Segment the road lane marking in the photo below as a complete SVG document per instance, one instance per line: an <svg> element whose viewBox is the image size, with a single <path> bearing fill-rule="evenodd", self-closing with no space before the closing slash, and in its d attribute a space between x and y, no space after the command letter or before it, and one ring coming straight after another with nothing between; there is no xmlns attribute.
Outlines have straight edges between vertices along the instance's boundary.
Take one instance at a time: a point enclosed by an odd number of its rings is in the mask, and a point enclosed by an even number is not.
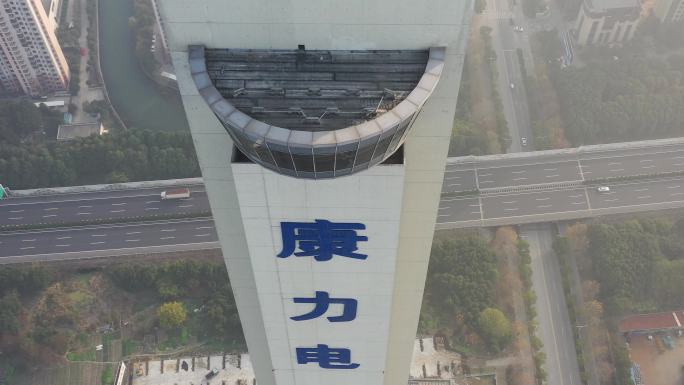
<svg viewBox="0 0 684 385"><path fill-rule="evenodd" d="M22 242L34 242L37 240L35 239L23 239Z"/></svg>
<svg viewBox="0 0 684 385"><path fill-rule="evenodd" d="M445 180L450 180L459 179L462 177L458 176L452 176L450 177L446 177Z"/></svg>
<svg viewBox="0 0 684 385"><path fill-rule="evenodd" d="M110 205L115 206L125 205L128 203L113 203Z"/></svg>
<svg viewBox="0 0 684 385"><path fill-rule="evenodd" d="M103 241L99 241L101 242L91 242L90 245L104 244L105 242Z"/></svg>
<svg viewBox="0 0 684 385"><path fill-rule="evenodd" d="M669 189L677 189L681 187L682 186L669 186L665 188Z"/></svg>
<svg viewBox="0 0 684 385"><path fill-rule="evenodd" d="M506 202L501 202L504 204L510 204L517 203L517 201L510 201Z"/></svg>
<svg viewBox="0 0 684 385"><path fill-rule="evenodd" d="M27 247L23 247L19 249L21 250L25 250L32 249L36 248L33 246L29 246Z"/></svg>
<svg viewBox="0 0 684 385"><path fill-rule="evenodd" d="M475 211L477 212L471 212L471 214L478 214L478 215L482 213L479 211Z"/></svg>
<svg viewBox="0 0 684 385"><path fill-rule="evenodd" d="M544 176L548 178L554 177L558 177L560 175L558 174L553 174L555 175L550 175Z"/></svg>
<svg viewBox="0 0 684 385"><path fill-rule="evenodd" d="M160 208L156 207L148 207L150 208L145 208L146 212L148 210L157 210Z"/></svg>
<svg viewBox="0 0 684 385"><path fill-rule="evenodd" d="M44 218L54 217L58 216L54 214L50 214L49 215L45 215L41 216Z"/></svg>
<svg viewBox="0 0 684 385"><path fill-rule="evenodd" d="M140 239L126 239L125 242L136 242L140 241Z"/></svg>
<svg viewBox="0 0 684 385"><path fill-rule="evenodd" d="M20 213L24 211L25 210L12 210L8 212L12 213Z"/></svg>
<svg viewBox="0 0 684 385"><path fill-rule="evenodd" d="M638 199L647 199L652 197L649 195L645 195L647 196L640 196L636 198Z"/></svg>
<svg viewBox="0 0 684 385"><path fill-rule="evenodd" d="M678 193L673 193L669 195L672 196L684 195L684 192L676 192Z"/></svg>
<svg viewBox="0 0 684 385"><path fill-rule="evenodd" d="M163 240L171 239L175 239L175 237L173 236L169 236L165 237L161 237L160 239Z"/></svg>
<svg viewBox="0 0 684 385"><path fill-rule="evenodd" d="M93 213L77 213L77 215L90 215Z"/></svg>
<svg viewBox="0 0 684 385"><path fill-rule="evenodd" d="M649 166L643 166L640 168L645 169L649 169L657 167L655 165L651 165Z"/></svg>
<svg viewBox="0 0 684 385"><path fill-rule="evenodd" d="M11 220L21 220L24 218L22 217L11 217L7 219Z"/></svg>
<svg viewBox="0 0 684 385"><path fill-rule="evenodd" d="M571 204L576 205L582 205L587 203L583 201L581 202L571 202Z"/></svg>
<svg viewBox="0 0 684 385"><path fill-rule="evenodd" d="M195 230L210 229L214 228L212 227L214 226L204 226L202 227L196 227Z"/></svg>
<svg viewBox="0 0 684 385"><path fill-rule="evenodd" d="M189 205L183 205L177 206L180 208L186 208L193 207L193 205L191 204Z"/></svg>
<svg viewBox="0 0 684 385"><path fill-rule="evenodd" d="M482 177L491 176L492 174L490 173L488 174L480 174L477 176Z"/></svg>
<svg viewBox="0 0 684 385"><path fill-rule="evenodd" d="M645 159L643 160L639 160L640 163L651 162L653 162L653 160L649 159Z"/></svg>
<svg viewBox="0 0 684 385"><path fill-rule="evenodd" d="M161 229L162 232L174 232L177 230L175 229Z"/></svg>
<svg viewBox="0 0 684 385"><path fill-rule="evenodd" d="M70 239L73 237L69 236L65 236L61 237L57 237L56 239L60 240L65 239Z"/></svg>
<svg viewBox="0 0 684 385"><path fill-rule="evenodd" d="M585 195L583 194L577 194L579 195L575 195L567 196L570 198L575 198L582 197Z"/></svg>
<svg viewBox="0 0 684 385"><path fill-rule="evenodd" d="M60 208L45 208L42 210L47 211L57 210Z"/></svg>
<svg viewBox="0 0 684 385"><path fill-rule="evenodd" d="M81 205L83 206L78 206L78 208L91 208L94 206L90 205Z"/></svg>
<svg viewBox="0 0 684 385"><path fill-rule="evenodd" d="M609 170L609 172L621 172L625 170L623 169L611 169L613 170Z"/></svg>
<svg viewBox="0 0 684 385"><path fill-rule="evenodd" d="M637 192L648 191L648 188L645 188L641 189L635 189L634 192Z"/></svg>
<svg viewBox="0 0 684 385"><path fill-rule="evenodd" d="M510 173L514 174L518 174L527 172L524 170L520 170L522 171L513 171Z"/></svg>
<svg viewBox="0 0 684 385"><path fill-rule="evenodd" d="M545 201L550 199L550 197L545 197L547 198L537 198L534 200L541 201Z"/></svg>
<svg viewBox="0 0 684 385"><path fill-rule="evenodd" d="M556 171L559 169L555 168L551 168L547 169L544 169L544 171Z"/></svg>
<svg viewBox="0 0 684 385"><path fill-rule="evenodd" d="M552 207L552 205L541 205L537 206L537 208L545 208Z"/></svg>
<svg viewBox="0 0 684 385"><path fill-rule="evenodd" d="M478 181L479 184L488 183L494 183L494 181Z"/></svg>
<svg viewBox="0 0 684 385"><path fill-rule="evenodd" d="M55 247L69 247L72 245L68 244L59 244L55 245Z"/></svg>
<svg viewBox="0 0 684 385"><path fill-rule="evenodd" d="M123 209L121 210L110 210L110 213L117 213L124 212L127 210L123 210Z"/></svg>
<svg viewBox="0 0 684 385"><path fill-rule="evenodd" d="M682 163L678 163L676 164L672 164L672 166L684 166L684 164Z"/></svg>
<svg viewBox="0 0 684 385"><path fill-rule="evenodd" d="M103 237L107 235L105 234L93 234L90 236L95 237Z"/></svg>
<svg viewBox="0 0 684 385"><path fill-rule="evenodd" d="M527 179L526 177L523 177L519 178L514 178L513 181L527 180Z"/></svg>
<svg viewBox="0 0 684 385"><path fill-rule="evenodd" d="M447 217L451 215L449 214L442 214L438 215L438 217Z"/></svg>
<svg viewBox="0 0 684 385"><path fill-rule="evenodd" d="M520 209L517 208L507 208L503 210L507 211L516 211Z"/></svg>
<svg viewBox="0 0 684 385"><path fill-rule="evenodd" d="M460 186L462 185L459 183L455 184L451 184L447 185L447 187L451 187ZM192 206L191 204L190 206ZM182 205L181 207L183 207Z"/></svg>
<svg viewBox="0 0 684 385"><path fill-rule="evenodd" d="M132 232L127 232L126 235L130 235L139 234L142 232L136 231Z"/></svg>
<svg viewBox="0 0 684 385"><path fill-rule="evenodd" d="M210 236L212 235L208 233L206 234L198 234L194 236L196 237L201 237Z"/></svg>
<svg viewBox="0 0 684 385"><path fill-rule="evenodd" d="M621 162L611 162L609 163L607 164L609 165L621 165Z"/></svg>
<svg viewBox="0 0 684 385"><path fill-rule="evenodd" d="M148 204L153 203L157 203L160 201L155 200L153 201L147 201L144 203Z"/></svg>
<svg viewBox="0 0 684 385"><path fill-rule="evenodd" d="M480 204L470 204L472 205L468 205L471 207L480 207Z"/></svg>

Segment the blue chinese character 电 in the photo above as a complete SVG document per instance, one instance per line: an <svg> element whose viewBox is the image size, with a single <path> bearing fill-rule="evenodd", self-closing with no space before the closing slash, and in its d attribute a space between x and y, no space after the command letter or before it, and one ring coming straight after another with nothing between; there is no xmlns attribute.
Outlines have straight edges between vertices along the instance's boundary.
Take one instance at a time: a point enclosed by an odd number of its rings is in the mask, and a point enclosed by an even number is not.
<svg viewBox="0 0 684 385"><path fill-rule="evenodd" d="M318 363L321 368L328 369L357 369L361 364L353 363L351 361L351 353L349 349L341 348L329 348L328 345L322 344L318 344L317 347L309 348L296 348L297 362L299 364Z"/></svg>
<svg viewBox="0 0 684 385"><path fill-rule="evenodd" d="M316 295L314 298L296 297L293 299L294 303L301 303L316 304L311 312L295 317L291 317L292 320L297 321L311 320L319 317L326 313L330 304L341 304L343 308L342 314L337 316L330 316L326 318L331 322L348 322L354 320L356 317L358 300L347 298L330 298L329 293L322 291L316 291Z"/></svg>
<svg viewBox="0 0 684 385"><path fill-rule="evenodd" d="M335 223L325 220L318 219L313 222L281 222L283 249L278 255L279 258L286 258L293 255L300 257L308 257L313 256L316 261L329 261L335 255L356 259L365 260L368 255L357 253L357 242L368 241L367 236L358 236L356 230L364 230L366 225L359 223Z"/></svg>

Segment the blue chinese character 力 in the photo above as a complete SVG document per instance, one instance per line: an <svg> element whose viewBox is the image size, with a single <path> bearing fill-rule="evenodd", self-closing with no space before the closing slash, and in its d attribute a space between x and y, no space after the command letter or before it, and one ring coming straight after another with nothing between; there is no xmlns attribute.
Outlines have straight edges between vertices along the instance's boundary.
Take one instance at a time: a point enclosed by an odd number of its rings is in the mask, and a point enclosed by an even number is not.
<svg viewBox="0 0 684 385"><path fill-rule="evenodd" d="M294 255L300 257L313 256L316 261L330 261L334 255L364 260L368 257L364 254L354 252L358 250L357 242L368 241L367 236L358 236L356 230L364 230L366 225L359 223L335 223L325 220L318 219L313 222L281 222L281 229L283 244L283 249L277 256L282 259Z"/></svg>
<svg viewBox="0 0 684 385"><path fill-rule="evenodd" d="M292 320L297 321L311 320L322 316L328 309L330 304L339 304L343 305L342 315L326 317L331 322L348 322L353 320L356 318L358 301L351 298L330 298L329 293L322 291L316 291L316 295L314 298L296 297L292 300L296 303L306 303L315 304L314 308L311 312L295 317L291 317Z"/></svg>
<svg viewBox="0 0 684 385"><path fill-rule="evenodd" d="M296 348L297 362L299 364L318 363L321 368L328 369L357 369L361 364L353 363L351 361L351 352L349 349L341 348L329 348L328 345L323 344L319 344L315 347L311 348Z"/></svg>

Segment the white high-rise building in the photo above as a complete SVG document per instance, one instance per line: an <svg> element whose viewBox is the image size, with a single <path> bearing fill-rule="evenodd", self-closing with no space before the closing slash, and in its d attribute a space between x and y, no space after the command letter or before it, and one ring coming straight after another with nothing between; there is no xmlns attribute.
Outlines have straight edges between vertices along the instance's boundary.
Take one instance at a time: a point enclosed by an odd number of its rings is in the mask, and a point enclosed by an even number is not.
<svg viewBox="0 0 684 385"><path fill-rule="evenodd" d="M0 0L0 86L4 92L34 96L44 95L50 92L66 90L69 82L69 68L55 35L55 19L48 16L48 12L54 16L56 12L56 2L45 2L51 7L46 11L43 0Z"/></svg>
<svg viewBox="0 0 684 385"><path fill-rule="evenodd" d="M407 382L453 121L472 9L471 0L163 0L159 6L178 80L254 369L259 385L397 385Z"/></svg>

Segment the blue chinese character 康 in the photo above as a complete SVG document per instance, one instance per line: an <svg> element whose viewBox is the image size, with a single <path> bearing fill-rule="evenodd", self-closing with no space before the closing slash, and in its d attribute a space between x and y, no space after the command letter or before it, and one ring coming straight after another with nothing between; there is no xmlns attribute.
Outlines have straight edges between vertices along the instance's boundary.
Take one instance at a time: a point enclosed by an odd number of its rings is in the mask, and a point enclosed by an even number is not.
<svg viewBox="0 0 684 385"><path fill-rule="evenodd" d="M344 348L329 348L328 345L323 344L319 344L315 347L311 348L296 348L297 362L299 364L318 363L321 368L328 369L357 369L361 364L351 362L351 350Z"/></svg>
<svg viewBox="0 0 684 385"><path fill-rule="evenodd" d="M364 260L368 257L364 254L354 252L358 250L357 242L368 241L367 236L358 236L356 230L364 230L366 225L359 223L335 223L325 220L318 219L313 222L281 222L281 229L283 244L283 249L277 256L282 259L293 255L301 257L313 256L316 261L330 261L334 255Z"/></svg>
<svg viewBox="0 0 684 385"><path fill-rule="evenodd" d="M330 298L329 293L324 291L316 291L316 295L314 298L296 297L292 300L296 303L306 303L315 304L314 309L310 312L299 316L291 317L292 320L297 321L311 320L322 316L328 309L330 304L339 304L343 305L343 310L342 315L326 317L331 322L348 322L356 319L358 301L351 298Z"/></svg>

